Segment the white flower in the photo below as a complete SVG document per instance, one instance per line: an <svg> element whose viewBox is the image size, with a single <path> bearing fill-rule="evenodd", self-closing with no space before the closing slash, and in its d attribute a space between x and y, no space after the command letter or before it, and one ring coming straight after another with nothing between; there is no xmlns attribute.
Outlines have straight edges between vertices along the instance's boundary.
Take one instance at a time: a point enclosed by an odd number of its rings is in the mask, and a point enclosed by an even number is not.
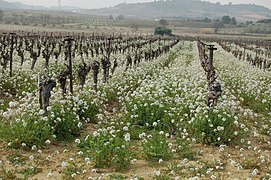
<svg viewBox="0 0 271 180"><path fill-rule="evenodd" d="M212 174L211 179L217 179L217 178L214 174L213 176Z"/></svg>
<svg viewBox="0 0 271 180"><path fill-rule="evenodd" d="M85 158L85 162L88 164L90 164L90 158L86 157L88 158Z"/></svg>
<svg viewBox="0 0 271 180"><path fill-rule="evenodd" d="M32 151L36 151L37 149L36 145L33 145L31 149Z"/></svg>
<svg viewBox="0 0 271 180"><path fill-rule="evenodd" d="M39 110L39 115L44 115L45 113L46 112L42 109Z"/></svg>
<svg viewBox="0 0 271 180"><path fill-rule="evenodd" d="M64 105L66 102L66 100L60 100L60 104Z"/></svg>
<svg viewBox="0 0 271 180"><path fill-rule="evenodd" d="M82 128L83 125L80 121L77 126L78 128Z"/></svg>
<svg viewBox="0 0 271 180"><path fill-rule="evenodd" d="M49 105L47 108L47 111L51 111L52 109L51 105L50 107Z"/></svg>
<svg viewBox="0 0 271 180"><path fill-rule="evenodd" d="M156 127L157 126L157 122L153 122L153 127Z"/></svg>
<svg viewBox="0 0 271 180"><path fill-rule="evenodd" d="M17 103L15 102L9 102L9 107L12 108L17 106Z"/></svg>
<svg viewBox="0 0 271 180"><path fill-rule="evenodd" d="M224 129L224 127L222 126L218 126L217 129L219 131L223 131Z"/></svg>
<svg viewBox="0 0 271 180"><path fill-rule="evenodd" d="M139 138L142 139L147 135L145 133L141 133L140 135L139 133Z"/></svg>
<svg viewBox="0 0 271 180"><path fill-rule="evenodd" d="M83 153L84 152L80 151L79 150L78 155L83 155Z"/></svg>
<svg viewBox="0 0 271 180"><path fill-rule="evenodd" d="M46 157L46 160L51 161L51 156L50 155Z"/></svg>
<svg viewBox="0 0 271 180"><path fill-rule="evenodd" d="M52 142L50 140L46 140L45 144L48 145Z"/></svg>
<svg viewBox="0 0 271 180"><path fill-rule="evenodd" d="M251 174L252 176L256 176L257 175L259 171L256 169L255 168Z"/></svg>
<svg viewBox="0 0 271 180"><path fill-rule="evenodd" d="M130 134L128 133L124 135L125 141L128 142L130 141Z"/></svg>
<svg viewBox="0 0 271 180"><path fill-rule="evenodd" d="M34 156L31 155L29 158L30 161L33 161L34 160Z"/></svg>
<svg viewBox="0 0 271 180"><path fill-rule="evenodd" d="M68 163L66 162L62 162L62 167L67 167Z"/></svg>
<svg viewBox="0 0 271 180"><path fill-rule="evenodd" d="M80 139L76 139L75 142L75 143L80 144L81 140L80 142Z"/></svg>
<svg viewBox="0 0 271 180"><path fill-rule="evenodd" d="M50 171L47 175L47 178L53 177L53 173L51 172Z"/></svg>
<svg viewBox="0 0 271 180"><path fill-rule="evenodd" d="M130 129L126 126L124 126L123 129L124 131L128 131Z"/></svg>
<svg viewBox="0 0 271 180"><path fill-rule="evenodd" d="M8 112L4 112L3 115L4 117L8 119L10 115L9 116Z"/></svg>
<svg viewBox="0 0 271 180"><path fill-rule="evenodd" d="M93 134L94 137L101 135L96 131L94 131Z"/></svg>
<svg viewBox="0 0 271 180"><path fill-rule="evenodd" d="M163 159L159 159L159 163L162 163L163 161Z"/></svg>
<svg viewBox="0 0 271 180"><path fill-rule="evenodd" d="M154 173L156 176L160 176L161 174L162 173L158 170L156 171L154 171Z"/></svg>
<svg viewBox="0 0 271 180"><path fill-rule="evenodd" d="M96 169L92 169L92 173L97 173L99 171Z"/></svg>

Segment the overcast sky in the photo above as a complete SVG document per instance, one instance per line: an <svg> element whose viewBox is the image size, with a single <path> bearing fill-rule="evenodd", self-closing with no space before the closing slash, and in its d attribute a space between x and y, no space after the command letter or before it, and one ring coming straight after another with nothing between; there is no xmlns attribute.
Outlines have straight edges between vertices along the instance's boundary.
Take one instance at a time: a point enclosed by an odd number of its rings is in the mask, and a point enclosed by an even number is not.
<svg viewBox="0 0 271 180"><path fill-rule="evenodd" d="M93 8L108 7L116 5L123 2L130 3L145 2L149 2L153 0L61 0L61 4L64 5L74 6L86 8ZM271 9L271 0L209 0L207 1L214 2L219 2L222 4L226 4L230 2L232 2L234 4L246 3L246 4L250 3L254 3L256 4L265 6ZM7 0L5 1L16 2L20 2L31 5L53 6L57 6L58 2L58 0Z"/></svg>

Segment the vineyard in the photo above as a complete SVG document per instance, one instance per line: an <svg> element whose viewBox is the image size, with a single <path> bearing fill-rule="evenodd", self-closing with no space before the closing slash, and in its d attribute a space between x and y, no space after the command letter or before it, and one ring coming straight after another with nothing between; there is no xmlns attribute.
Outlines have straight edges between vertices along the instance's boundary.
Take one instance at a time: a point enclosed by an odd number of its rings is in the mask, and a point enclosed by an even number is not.
<svg viewBox="0 0 271 180"><path fill-rule="evenodd" d="M0 34L0 144L0 179L157 179L163 180L174 179L271 179L271 52L270 41L240 40L209 38L143 36L82 34L40 33L17 32Z"/></svg>

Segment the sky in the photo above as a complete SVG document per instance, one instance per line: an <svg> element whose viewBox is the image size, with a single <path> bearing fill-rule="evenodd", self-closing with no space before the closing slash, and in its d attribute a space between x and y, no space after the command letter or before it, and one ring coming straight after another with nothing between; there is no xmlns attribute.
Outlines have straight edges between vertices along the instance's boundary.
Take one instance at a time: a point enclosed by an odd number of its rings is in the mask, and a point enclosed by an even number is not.
<svg viewBox="0 0 271 180"><path fill-rule="evenodd" d="M154 1L152 0L61 0L61 4L64 5L80 7L92 9L93 8L110 7L124 2L129 3L147 2ZM222 4L229 4L227 3L231 2L234 4L238 4L242 3L246 4L251 3L262 5L271 9L271 0L208 0L206 1L213 2L219 2ZM58 0L6 0L4 1L15 2L21 2L25 4L31 5L35 5L50 6L57 6L58 4Z"/></svg>

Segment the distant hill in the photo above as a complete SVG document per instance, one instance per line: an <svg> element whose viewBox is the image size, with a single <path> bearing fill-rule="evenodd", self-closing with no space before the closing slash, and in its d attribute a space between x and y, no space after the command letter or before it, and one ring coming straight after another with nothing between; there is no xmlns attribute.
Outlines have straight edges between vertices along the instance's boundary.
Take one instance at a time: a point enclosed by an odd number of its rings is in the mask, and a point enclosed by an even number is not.
<svg viewBox="0 0 271 180"><path fill-rule="evenodd" d="M2 0L0 0L0 9L9 9L16 10L20 9L21 11L21 9L28 10L51 10L49 11L56 10L54 11L63 10L61 11L65 10L70 11L79 9L81 8L69 6L64 6L60 8L58 7L53 7L55 6L48 8L49 7L37 6L25 5L25 4L18 2L9 2Z"/></svg>
<svg viewBox="0 0 271 180"><path fill-rule="evenodd" d="M271 19L263 19L258 21L256 22L258 23L271 24Z"/></svg>
<svg viewBox="0 0 271 180"><path fill-rule="evenodd" d="M8 2L1 0L0 1L0 9L29 9L32 7L18 2Z"/></svg>
<svg viewBox="0 0 271 180"><path fill-rule="evenodd" d="M164 1L158 0L154 2L129 4L123 3L118 5L110 8L104 8L100 9L88 10L85 13L92 15L124 15L124 17L133 18L159 18L178 19L182 18L184 19L188 18L195 19L207 17L212 19L224 16L225 15L235 16L239 20L245 21L248 20L258 20L267 18L271 18L271 10L265 7L253 4L242 4L236 5L230 4L226 5L222 5L218 3L212 3L204 1L196 0L166 0Z"/></svg>
<svg viewBox="0 0 271 180"><path fill-rule="evenodd" d="M61 7L61 9L54 7L48 8L40 6L31 6L16 2L11 3L3 0L0 0L0 9L18 9L41 10L57 11L60 10L71 11L80 9L80 13L89 15L102 16L107 16L111 15L115 16L122 15L126 18L156 19L162 18L173 19L202 19L206 17L212 19L218 18L223 16L228 15L236 17L238 21L256 20L267 19L271 19L271 10L265 7L253 4L244 4L234 5L230 4L226 5L222 5L218 3L212 3L204 1L198 0L154 0L154 2L144 3L135 3L133 4L123 3L113 7L108 8L94 9L82 9L75 7Z"/></svg>

